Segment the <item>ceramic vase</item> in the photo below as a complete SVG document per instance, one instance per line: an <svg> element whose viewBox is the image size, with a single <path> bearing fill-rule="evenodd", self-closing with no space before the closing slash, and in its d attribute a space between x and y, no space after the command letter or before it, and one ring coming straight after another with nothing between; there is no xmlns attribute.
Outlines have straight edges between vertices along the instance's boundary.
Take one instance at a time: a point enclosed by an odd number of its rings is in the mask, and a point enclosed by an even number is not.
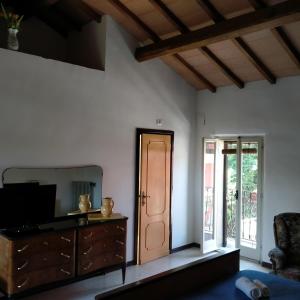
<svg viewBox="0 0 300 300"><path fill-rule="evenodd" d="M91 205L90 196L89 194L83 194L85 195L80 195L79 200L79 208L82 213L86 213L87 212L91 209Z"/></svg>
<svg viewBox="0 0 300 300"><path fill-rule="evenodd" d="M102 202L101 211L101 212L104 217L108 217L112 215L112 211L114 206L114 202L112 198L110 197L105 197Z"/></svg>
<svg viewBox="0 0 300 300"><path fill-rule="evenodd" d="M7 45L8 49L17 51L19 48L19 44L17 36L18 30L19 29L9 28L8 29L8 38Z"/></svg>

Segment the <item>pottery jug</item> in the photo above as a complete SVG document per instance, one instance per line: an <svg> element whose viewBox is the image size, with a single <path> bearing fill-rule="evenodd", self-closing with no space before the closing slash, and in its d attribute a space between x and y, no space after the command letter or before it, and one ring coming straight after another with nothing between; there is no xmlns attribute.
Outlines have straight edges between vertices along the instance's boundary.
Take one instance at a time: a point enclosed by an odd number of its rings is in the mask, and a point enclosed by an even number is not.
<svg viewBox="0 0 300 300"><path fill-rule="evenodd" d="M114 202L112 198L110 197L105 197L102 202L101 211L101 212L104 217L108 217L112 214L112 210L114 206Z"/></svg>
<svg viewBox="0 0 300 300"><path fill-rule="evenodd" d="M88 194L83 194L85 195L80 195L79 198L79 207L80 211L84 213L88 212L91 208L91 206L90 195Z"/></svg>

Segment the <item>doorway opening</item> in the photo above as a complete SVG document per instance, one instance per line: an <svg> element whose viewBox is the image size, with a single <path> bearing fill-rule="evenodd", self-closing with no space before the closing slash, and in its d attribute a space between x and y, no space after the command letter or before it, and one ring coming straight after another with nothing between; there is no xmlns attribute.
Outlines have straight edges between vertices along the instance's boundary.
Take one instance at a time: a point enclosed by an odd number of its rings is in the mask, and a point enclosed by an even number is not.
<svg viewBox="0 0 300 300"><path fill-rule="evenodd" d="M263 142L262 138L246 137L238 137L240 138L212 139L204 139L203 189L203 252L209 252L221 246L241 248L241 256L256 260L260 260L261 240L261 218L262 184L262 154Z"/></svg>
<svg viewBox="0 0 300 300"><path fill-rule="evenodd" d="M172 242L171 235L171 213L172 159L174 131L143 129L137 129L136 152L136 185L135 194L136 198L135 211L135 263L142 264L169 254Z"/></svg>

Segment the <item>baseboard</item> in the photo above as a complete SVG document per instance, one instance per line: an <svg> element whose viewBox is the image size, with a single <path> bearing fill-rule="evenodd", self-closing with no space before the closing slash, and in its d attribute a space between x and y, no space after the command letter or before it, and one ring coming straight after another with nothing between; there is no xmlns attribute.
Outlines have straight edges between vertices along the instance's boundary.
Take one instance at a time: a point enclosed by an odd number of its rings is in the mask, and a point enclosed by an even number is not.
<svg viewBox="0 0 300 300"><path fill-rule="evenodd" d="M271 269L272 269L272 264L264 261L262 261L261 265L266 268Z"/></svg>
<svg viewBox="0 0 300 300"><path fill-rule="evenodd" d="M178 247L171 249L170 253L172 253L170 254L174 253L185 250L191 248L200 248L200 244L198 243L191 243Z"/></svg>

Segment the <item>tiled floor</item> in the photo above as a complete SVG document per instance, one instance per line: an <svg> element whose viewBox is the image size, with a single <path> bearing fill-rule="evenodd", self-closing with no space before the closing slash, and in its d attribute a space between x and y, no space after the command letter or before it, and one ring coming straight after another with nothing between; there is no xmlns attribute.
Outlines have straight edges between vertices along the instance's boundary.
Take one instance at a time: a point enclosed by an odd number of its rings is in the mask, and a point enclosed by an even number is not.
<svg viewBox="0 0 300 300"><path fill-rule="evenodd" d="M121 275L121 271L119 270L100 276L94 277L89 279L41 293L25 298L27 300L38 300L42 299L45 300L52 299L61 300L59 299L68 300L86 300L94 299L95 295L121 286L122 277ZM191 262L201 258L199 248L193 248L172 254L168 256L140 266L132 266L127 268L126 277L126 284L151 276L156 274ZM246 269L253 269L265 272L270 271L264 268L259 265L247 260L241 260L241 270ZM213 255L213 253L207 255Z"/></svg>
<svg viewBox="0 0 300 300"><path fill-rule="evenodd" d="M259 264L253 261L246 259L242 259L244 258L240 259L240 270L251 269L249 270L254 270L262 272L269 273L271 270L267 268L263 267Z"/></svg>

